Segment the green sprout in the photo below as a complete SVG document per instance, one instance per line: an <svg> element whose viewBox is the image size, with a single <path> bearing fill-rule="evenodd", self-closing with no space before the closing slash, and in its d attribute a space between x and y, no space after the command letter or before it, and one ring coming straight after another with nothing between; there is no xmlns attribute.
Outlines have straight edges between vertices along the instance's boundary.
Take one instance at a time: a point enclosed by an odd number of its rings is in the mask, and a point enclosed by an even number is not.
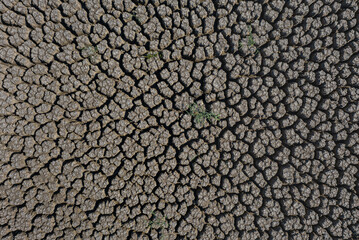
<svg viewBox="0 0 359 240"><path fill-rule="evenodd" d="M255 44L252 33L252 28L250 25L248 28L249 31L248 42L249 47L250 46L254 46Z"/></svg>
<svg viewBox="0 0 359 240"><path fill-rule="evenodd" d="M98 54L98 50L97 46L87 46L80 49L82 51L87 51L88 53L88 58L90 58L90 59L97 54Z"/></svg>
<svg viewBox="0 0 359 240"><path fill-rule="evenodd" d="M260 48L257 48L254 54L255 57L259 52Z"/></svg>
<svg viewBox="0 0 359 240"><path fill-rule="evenodd" d="M163 56L162 52L148 52L145 56L146 59L150 59L156 57L162 58Z"/></svg>
<svg viewBox="0 0 359 240"><path fill-rule="evenodd" d="M164 228L168 227L168 223L167 222L166 217L157 217L154 211L152 211L151 214L151 218L154 217L154 220L150 220L147 227L148 228L150 229L154 227L154 228L158 228L158 226L161 230L160 240L161 239L163 239L164 235L162 233Z"/></svg>
<svg viewBox="0 0 359 240"><path fill-rule="evenodd" d="M259 53L259 49L258 47L257 49L256 44L253 37L252 31L252 27L250 26L248 26L248 30L247 45L250 47L256 47L256 49L255 54L254 52L254 56L258 54ZM243 46L243 41L240 41L239 44L239 48L240 50Z"/></svg>
<svg viewBox="0 0 359 240"><path fill-rule="evenodd" d="M188 113L195 118L195 122L203 124L206 120L208 121L219 120L220 115L219 114L215 114L211 112L208 112L204 109L206 108L202 108L197 104L195 103L191 105L187 111L187 113Z"/></svg>

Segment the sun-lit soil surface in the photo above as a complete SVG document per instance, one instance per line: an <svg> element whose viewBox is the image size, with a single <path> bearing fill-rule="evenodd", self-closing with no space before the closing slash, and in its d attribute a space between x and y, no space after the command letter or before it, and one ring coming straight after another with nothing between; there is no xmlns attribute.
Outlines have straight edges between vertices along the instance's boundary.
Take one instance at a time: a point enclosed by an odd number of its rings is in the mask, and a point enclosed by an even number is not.
<svg viewBox="0 0 359 240"><path fill-rule="evenodd" d="M0 240L45 239L196 239L207 240L228 239L233 240L300 239L357 239L359 235L359 21L358 0L269 0L263 1L207 0L0 0Z"/></svg>

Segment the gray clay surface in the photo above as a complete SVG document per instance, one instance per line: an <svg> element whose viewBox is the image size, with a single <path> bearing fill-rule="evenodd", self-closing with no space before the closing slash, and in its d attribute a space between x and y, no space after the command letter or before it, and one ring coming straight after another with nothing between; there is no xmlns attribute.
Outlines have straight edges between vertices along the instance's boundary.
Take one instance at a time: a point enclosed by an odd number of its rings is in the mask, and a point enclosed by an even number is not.
<svg viewBox="0 0 359 240"><path fill-rule="evenodd" d="M43 239L202 239L258 240L275 239L359 239L359 4L357 0L262 0L256 1L226 0L0 0L0 240ZM193 103L220 118L213 121L195 117L187 111Z"/></svg>

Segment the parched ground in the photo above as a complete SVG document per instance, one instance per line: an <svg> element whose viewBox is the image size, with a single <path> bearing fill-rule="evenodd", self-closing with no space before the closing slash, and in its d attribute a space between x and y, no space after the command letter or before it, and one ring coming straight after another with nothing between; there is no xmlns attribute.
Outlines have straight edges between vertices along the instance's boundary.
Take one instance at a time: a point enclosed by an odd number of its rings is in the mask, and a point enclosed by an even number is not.
<svg viewBox="0 0 359 240"><path fill-rule="evenodd" d="M355 0L262 0L256 1L216 0L0 0L0 240L45 239L202 239L260 240L273 239L359 239L359 2Z"/></svg>

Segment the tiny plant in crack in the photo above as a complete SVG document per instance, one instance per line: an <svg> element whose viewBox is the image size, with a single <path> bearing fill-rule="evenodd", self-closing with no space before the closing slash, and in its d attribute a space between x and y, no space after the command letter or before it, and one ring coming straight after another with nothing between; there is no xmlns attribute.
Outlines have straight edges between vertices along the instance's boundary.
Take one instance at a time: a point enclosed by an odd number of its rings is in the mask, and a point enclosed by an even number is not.
<svg viewBox="0 0 359 240"><path fill-rule="evenodd" d="M151 219L153 219L154 220L150 220L147 227L149 230L153 228L160 228L161 234L159 239L163 240L162 239L164 238L163 231L164 228L168 227L168 225L166 217L164 216L161 217L156 215L156 214L153 210L151 214Z"/></svg>
<svg viewBox="0 0 359 240"><path fill-rule="evenodd" d="M156 58L154 57L162 58L163 56L162 52L148 52L144 57L147 59Z"/></svg>
<svg viewBox="0 0 359 240"><path fill-rule="evenodd" d="M93 57L98 54L98 50L97 46L88 46L81 48L82 53L86 54L87 57L91 59Z"/></svg>
<svg viewBox="0 0 359 240"><path fill-rule="evenodd" d="M260 48L256 47L256 42L254 40L252 32L252 27L250 26L248 26L248 34L247 41L246 43L248 47L254 47L255 49L255 51L254 56L259 53L259 49ZM239 49L241 49L242 48L244 43L242 42L244 41L240 41L239 44Z"/></svg>
<svg viewBox="0 0 359 240"><path fill-rule="evenodd" d="M195 121L195 122L203 124L206 120L208 121L219 120L220 115L210 112L206 111L206 109L202 107L201 107L196 103L195 103L191 105L187 111L190 115L194 117Z"/></svg>
<svg viewBox="0 0 359 240"><path fill-rule="evenodd" d="M250 25L248 28L249 33L248 40L248 45L251 46L255 46L255 42L253 38L252 29L252 28Z"/></svg>

